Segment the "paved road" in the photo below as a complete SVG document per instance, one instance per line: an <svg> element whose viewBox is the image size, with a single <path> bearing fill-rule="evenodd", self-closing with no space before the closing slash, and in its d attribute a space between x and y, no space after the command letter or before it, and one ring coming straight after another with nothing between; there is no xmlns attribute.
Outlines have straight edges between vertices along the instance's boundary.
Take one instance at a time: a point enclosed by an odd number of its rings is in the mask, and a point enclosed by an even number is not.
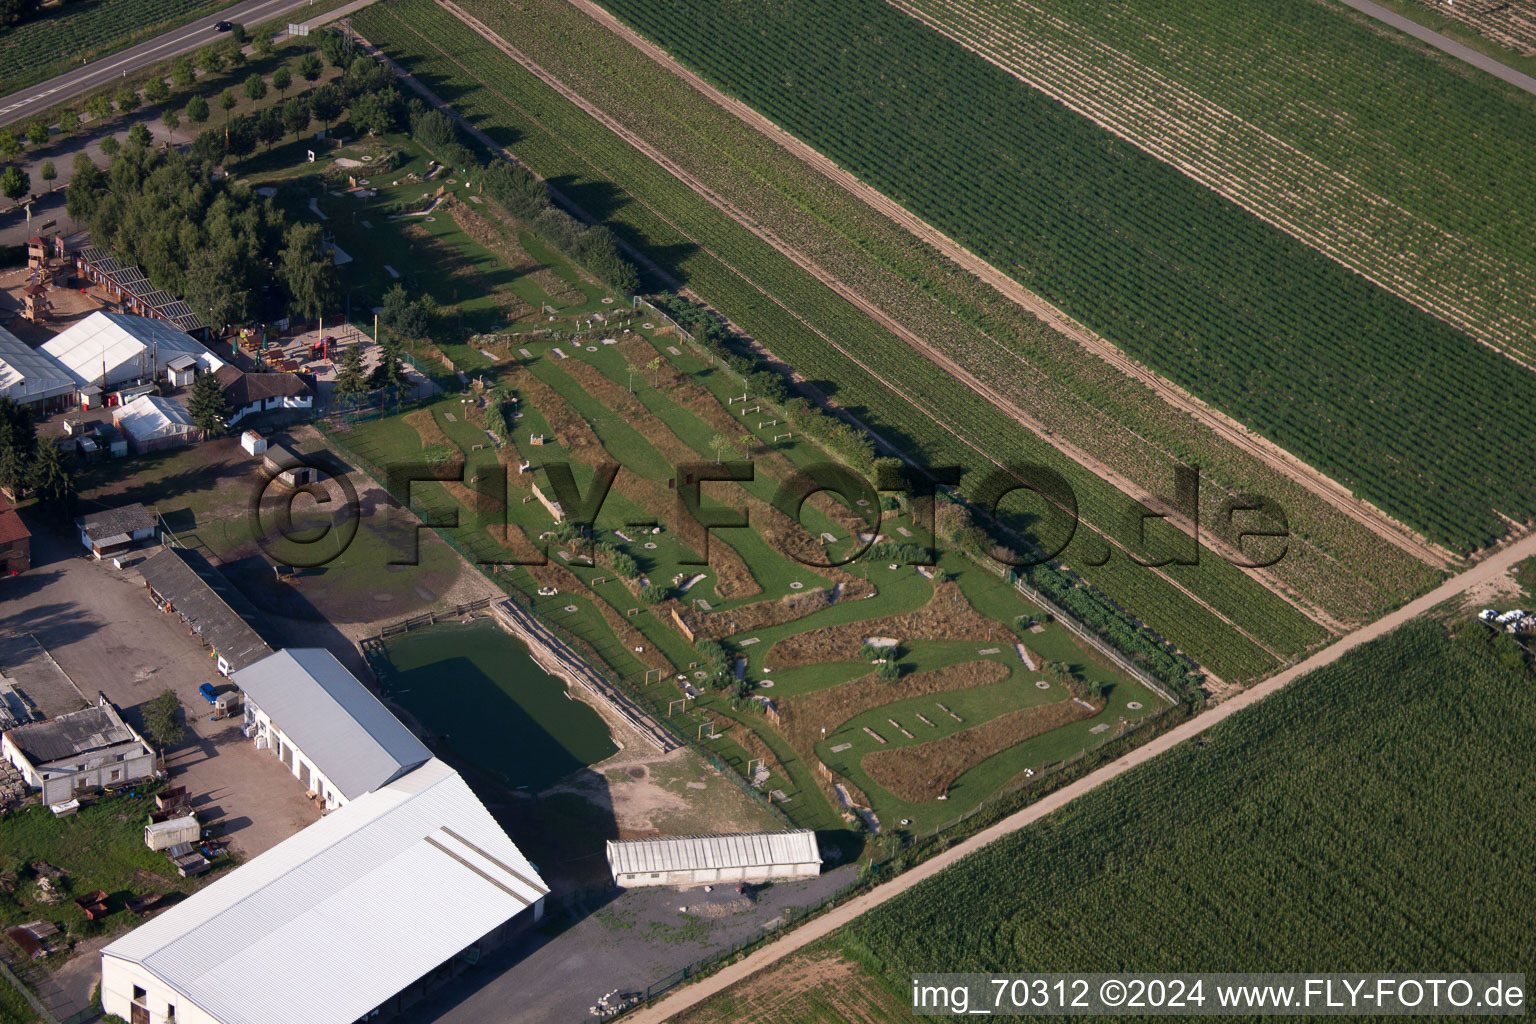
<svg viewBox="0 0 1536 1024"><path fill-rule="evenodd" d="M0 99L0 125L26 120L56 105L120 79L131 71L194 50L227 36L212 29L222 19L249 25L290 14L302 21L302 9L311 5L312 0L245 0L232 6L125 50L109 55L76 71L69 72Z"/></svg>
<svg viewBox="0 0 1536 1024"><path fill-rule="evenodd" d="M1536 78L1520 72L1482 53L1368 0L1341 0L1344 4L1397 29L1499 78L1531 94L1536 95Z"/></svg>
<svg viewBox="0 0 1536 1024"><path fill-rule="evenodd" d="M658 1024L782 959L925 880L968 855L1038 821L1108 781L1202 733L1241 710L1273 694L1301 676L1332 663L1354 648L1384 635L1438 605L1508 571L1517 562L1536 555L1536 533L1505 548L1414 601L1343 638L1304 661L1134 749L1125 756L1060 789L976 835L878 887L817 918L723 970L625 1017L625 1024Z"/></svg>

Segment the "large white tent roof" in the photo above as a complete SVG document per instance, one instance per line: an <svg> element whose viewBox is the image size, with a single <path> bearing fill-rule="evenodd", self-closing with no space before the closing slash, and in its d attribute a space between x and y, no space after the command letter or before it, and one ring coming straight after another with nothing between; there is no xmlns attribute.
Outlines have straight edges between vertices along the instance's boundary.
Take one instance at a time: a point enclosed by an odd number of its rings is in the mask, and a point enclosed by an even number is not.
<svg viewBox="0 0 1536 1024"><path fill-rule="evenodd" d="M142 442L161 437L170 437L185 434L195 429L195 424L187 410L177 402L157 395L143 395L122 407L115 417L117 423L124 433L137 442Z"/></svg>
<svg viewBox="0 0 1536 1024"><path fill-rule="evenodd" d="M77 384L70 371L46 351L32 349L8 330L0 327L0 396L9 397L21 403L29 403L75 391Z"/></svg>
<svg viewBox="0 0 1536 1024"><path fill-rule="evenodd" d="M301 1020L309 1024L350 1024L544 896L548 887L456 772L436 758L390 785L347 804L106 947L102 955L139 964L223 1024L268 1024Z"/></svg>
<svg viewBox="0 0 1536 1024"><path fill-rule="evenodd" d="M144 376L152 376L162 371L167 363L182 355L192 355L204 371L216 371L225 363L196 340L166 321L127 314L96 312L61 332L41 346L70 372L81 388L101 383L104 372L108 387Z"/></svg>
<svg viewBox="0 0 1536 1024"><path fill-rule="evenodd" d="M761 867L822 863L815 834L810 829L775 832L707 835L615 841L607 841L607 858L615 874L650 873L700 869Z"/></svg>

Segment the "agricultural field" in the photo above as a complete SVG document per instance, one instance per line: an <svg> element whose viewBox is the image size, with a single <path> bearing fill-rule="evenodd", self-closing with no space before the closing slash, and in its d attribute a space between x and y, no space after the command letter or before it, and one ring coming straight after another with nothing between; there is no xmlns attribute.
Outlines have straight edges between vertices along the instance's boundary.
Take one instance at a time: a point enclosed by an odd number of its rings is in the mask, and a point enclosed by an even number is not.
<svg viewBox="0 0 1536 1024"><path fill-rule="evenodd" d="M757 222L846 283L855 281L862 295L1067 443L1151 494L1166 489L1171 465L1195 464L1201 475L1201 524L1206 536L1230 543L1231 524L1220 512L1231 493L1264 493L1281 502L1297 529L1291 554L1267 571L1274 584L1341 622L1359 621L1385 610L1435 579L1433 570L1281 472L1164 402L1148 401L1145 387L1125 376L1106 372L1102 361L934 252L901 226L877 213L709 99L565 0L538 0L517 6L468 0L459 5L553 75Z"/></svg>
<svg viewBox="0 0 1536 1024"><path fill-rule="evenodd" d="M80 2L56 3L41 10L18 26L0 29L0 93L7 94L79 66L82 60L95 59L231 5L234 0L84 0Z"/></svg>
<svg viewBox="0 0 1536 1024"><path fill-rule="evenodd" d="M1518 423L1536 395L1536 376L1451 325L1411 305L887 4L874 0L834 6L794 3L751 8L699 0L646 3L612 0L606 6L716 82L1132 355L1437 541L1466 552L1486 547L1507 531L1501 515L1522 522L1536 516L1536 494L1511 485L1531 474L1536 456L1511 430L1487 432L1481 425ZM1530 106L1452 76L1442 103L1427 102L1429 131L1394 115L1413 99L1399 96L1389 123L1348 139L1338 167L1389 197L1434 192L1415 208L1446 231L1471 232L1494 254L1517 252L1532 202L1515 184L1530 161ZM1282 82L1246 70L1256 57L1241 35L1222 38L1239 68L1215 59L1215 74L1258 83L1271 110L1260 124L1267 129L1276 115L1319 122L1308 106L1320 91L1310 61ZM1299 34L1327 12L1298 1L1266 6L1273 19L1300 18ZM1482 124L1487 143L1449 141L1456 113ZM1416 51L1402 50L1394 81L1433 71ZM1209 33L1227 32L1212 2L1193 6L1210 17ZM1359 62L1341 61L1337 89L1348 89ZM1297 62L1290 53L1275 54L1265 37L1265 61ZM1122 31L1154 37L1138 22ZM1500 304L1522 309L1519 295ZM1001 211L996 196L1014 197Z"/></svg>
<svg viewBox="0 0 1536 1024"><path fill-rule="evenodd" d="M993 573L959 554L947 554L934 571L905 562L914 545L928 540L911 510L870 490L846 501L820 493L799 508L781 489L792 472L826 462L829 453L787 425L787 411L745 391L715 359L682 338L659 315L609 295L568 307L546 294L538 308L559 310L475 336L472 387L405 413L342 424L330 435L340 453L384 481L390 467L413 463L462 470L462 480L422 480L396 494L472 560L496 566L492 578L623 679L645 707L712 754L718 765L752 779L795 824L846 835L861 808L890 830L931 832L974 810L997 792L1016 788L1171 707L1169 700L1081 641ZM709 536L707 565L697 519L676 499L677 465L750 459L752 481L710 485L704 507L743 506L751 527L717 529ZM552 515L553 467L566 466L584 495L605 463L619 466L589 537ZM406 657L398 685L405 705L426 709ZM824 564L856 545L855 534L881 547L847 565ZM510 779L538 770L508 763L482 765ZM482 743L464 755L484 762L493 756ZM473 730L458 726L452 734L474 748ZM575 733L558 743L569 752L584 743ZM467 199L437 208L451 219Z"/></svg>
<svg viewBox="0 0 1536 1024"><path fill-rule="evenodd" d="M656 284L681 281L755 338L768 339L774 356L793 366L807 382L899 448L934 465L1042 464L1062 473L1075 487L1084 522L1064 560L1092 584L1225 681L1238 682L1256 677L1325 639L1329 632L1259 583L1220 558L1203 557L1198 565L1146 570L1119 556L1100 569L1074 562L1073 550L1086 556L1111 550L1105 531L1118 525L1127 501L1122 493L1067 458L937 367L912 357L911 349L842 298L635 150L435 4L393 1L358 12L357 29L501 144L513 146L519 159L597 215L668 274Z"/></svg>
<svg viewBox="0 0 1536 1024"><path fill-rule="evenodd" d="M1381 0L1381 5L1418 23L1458 41L1528 74L1536 70L1536 4L1529 0L1464 0L1461 4L1445 3L1440 0Z"/></svg>
<svg viewBox="0 0 1536 1024"><path fill-rule="evenodd" d="M1525 781L1536 703L1532 670L1480 625L1420 619L1288 687L1181 747L1100 787L1042 822L978 852L859 918L824 943L689 1012L687 1024L733 1020L743 1004L760 1008L750 1018L770 1024L829 1019L821 1008L862 979L893 1000L909 995L911 974L924 971L1306 971L1324 964L1368 963L1381 971L1409 971L1431 959L1454 971L1507 971L1527 950L1528 914L1507 894L1529 890L1536 872L1522 850L1536 823Z"/></svg>

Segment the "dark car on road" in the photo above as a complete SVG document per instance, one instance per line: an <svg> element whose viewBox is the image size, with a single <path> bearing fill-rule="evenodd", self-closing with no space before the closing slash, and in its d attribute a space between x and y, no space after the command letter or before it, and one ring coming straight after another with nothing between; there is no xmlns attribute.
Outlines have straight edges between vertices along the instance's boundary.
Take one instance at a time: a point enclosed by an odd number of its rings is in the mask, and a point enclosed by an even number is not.
<svg viewBox="0 0 1536 1024"><path fill-rule="evenodd" d="M216 32L228 32L233 30L233 23L229 21L220 21L213 26Z"/></svg>

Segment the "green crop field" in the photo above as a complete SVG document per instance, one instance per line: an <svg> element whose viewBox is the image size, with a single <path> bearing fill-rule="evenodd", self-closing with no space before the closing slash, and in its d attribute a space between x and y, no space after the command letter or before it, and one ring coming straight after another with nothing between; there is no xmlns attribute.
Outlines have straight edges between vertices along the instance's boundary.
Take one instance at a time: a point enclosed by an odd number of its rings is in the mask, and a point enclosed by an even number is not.
<svg viewBox="0 0 1536 1024"><path fill-rule="evenodd" d="M1101 530L1117 528L1126 496L1077 465L870 321L857 309L663 171L433 3L391 0L358 13L357 28L476 124L515 150L519 158L602 217L618 232L798 370L842 406L907 451L932 463L981 467L1004 462L1048 465L1072 481L1084 519L1073 548L1084 553L1104 550ZM1209 554L1198 565L1169 568L1166 576L1131 565L1122 555L1100 569L1081 567L1084 577L1219 676L1234 681L1252 678L1324 639L1327 633L1257 581Z"/></svg>
<svg viewBox="0 0 1536 1024"><path fill-rule="evenodd" d="M20 25L0 31L0 93L7 94L80 65L82 60L100 57L230 5L234 0L80 0L50 5Z"/></svg>
<svg viewBox="0 0 1536 1024"><path fill-rule="evenodd" d="M852 958L893 997L909 994L911 974L926 971L1305 971L1353 963L1377 970L1513 971L1522 969L1529 950L1526 904L1512 896L1536 885L1536 868L1523 852L1536 824L1526 769L1536 716L1536 677L1507 635L1491 643L1482 625L1462 622L1453 638L1438 621L1420 619L1307 677L1188 743L1100 787L1039 824L996 843L854 921L831 939L822 952ZM775 1002L749 1018L767 1022L811 1021L829 989L805 983L798 997L768 974L754 988L774 992ZM726 1007L742 1008L736 991L686 1017L690 1024L727 1019Z"/></svg>
<svg viewBox="0 0 1536 1024"><path fill-rule="evenodd" d="M487 0L463 0L458 4L549 72L795 249L806 253L845 283L856 283L860 294L1076 447L1153 494L1166 489L1172 464L1197 465L1202 479L1202 529L1208 537L1231 538L1221 505L1230 493L1263 493L1282 503L1293 526L1292 553L1269 570L1282 584L1343 622L1365 621L1434 581L1433 571L1320 497L1167 403L1147 401L1146 387L1126 376L1106 372L1103 361L949 261L936 260L926 244L727 111L566 0L531 0L515 6Z"/></svg>
<svg viewBox="0 0 1536 1024"><path fill-rule="evenodd" d="M1432 537L1462 550L1480 549L1505 532L1499 512L1522 522L1536 514L1536 491L1511 486L1536 471L1536 453L1512 430L1536 399L1536 377L1443 322L1407 304L879 0L832 5L797 2L743 8L713 0L612 0L606 5L718 83L1134 355ZM1488 97L1482 102L1491 131L1525 139L1523 150L1506 147L1507 162L1473 165L1478 177L1529 167L1531 118ZM1402 130L1379 139L1393 169L1408 163L1391 143L1414 129L1408 118ZM1274 5L1287 11L1309 6L1298 1Z"/></svg>

